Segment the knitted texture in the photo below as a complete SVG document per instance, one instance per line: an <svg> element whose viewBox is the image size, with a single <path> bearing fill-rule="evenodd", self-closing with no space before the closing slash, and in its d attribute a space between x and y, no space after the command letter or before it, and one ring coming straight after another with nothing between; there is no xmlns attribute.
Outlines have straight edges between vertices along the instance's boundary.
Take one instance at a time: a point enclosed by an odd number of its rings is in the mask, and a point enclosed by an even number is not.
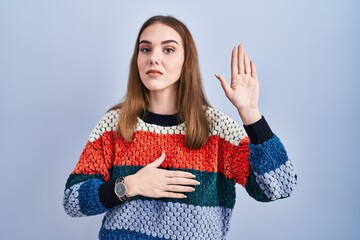
<svg viewBox="0 0 360 240"><path fill-rule="evenodd" d="M188 149L185 145L185 123L166 127L147 123L139 118L132 142L126 142L119 138L114 138L115 131L120 111L114 110L107 113L100 121L92 132L76 166L68 180L64 194L64 209L71 216L77 217L99 214L106 212L99 235L99 239L224 239L228 231L232 212L235 202L235 184L238 183L245 187L250 196L259 201L267 202L290 196L296 183L296 176L292 165L280 140L274 135L267 141L258 145L251 144L244 130L228 116L213 108L208 108L206 113L210 123L210 137L204 146L197 150ZM155 199L138 196L129 201L107 210L99 200L99 188L102 183L114 180L120 176L125 176L133 174L159 157L162 151L166 151L166 157L160 168L191 172L201 184L195 187L195 191L187 194L187 199L173 199L167 198Z"/></svg>

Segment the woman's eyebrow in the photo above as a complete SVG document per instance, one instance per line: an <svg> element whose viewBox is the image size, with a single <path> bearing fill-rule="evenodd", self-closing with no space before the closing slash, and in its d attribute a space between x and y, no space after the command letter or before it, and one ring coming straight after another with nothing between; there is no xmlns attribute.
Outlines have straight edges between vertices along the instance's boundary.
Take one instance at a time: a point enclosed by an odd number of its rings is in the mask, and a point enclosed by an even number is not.
<svg viewBox="0 0 360 240"><path fill-rule="evenodd" d="M161 44L176 43L178 45L179 45L177 41L173 40L164 40L166 41L162 41ZM150 41L146 40L142 40L138 43L141 44L147 44L151 45L153 43Z"/></svg>
<svg viewBox="0 0 360 240"><path fill-rule="evenodd" d="M173 40L166 40L161 42L162 44L175 43L178 45L179 45L177 41Z"/></svg>
<svg viewBox="0 0 360 240"><path fill-rule="evenodd" d="M153 44L149 41L147 40L142 40L138 43L141 44L151 44L149 45Z"/></svg>

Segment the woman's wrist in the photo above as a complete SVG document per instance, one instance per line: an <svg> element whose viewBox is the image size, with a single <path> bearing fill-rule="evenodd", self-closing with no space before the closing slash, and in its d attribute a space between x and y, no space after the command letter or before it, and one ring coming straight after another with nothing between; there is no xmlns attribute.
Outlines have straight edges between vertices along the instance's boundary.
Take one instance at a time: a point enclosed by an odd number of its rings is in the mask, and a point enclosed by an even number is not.
<svg viewBox="0 0 360 240"><path fill-rule="evenodd" d="M262 116L259 110L259 108L255 108L253 109L238 109L238 114L239 112L240 118L241 118L244 125L249 125L254 123L260 120Z"/></svg>
<svg viewBox="0 0 360 240"><path fill-rule="evenodd" d="M133 175L129 175L124 178L124 183L126 187L126 195L129 197L134 197L138 195L137 191L136 190L136 179L135 174Z"/></svg>

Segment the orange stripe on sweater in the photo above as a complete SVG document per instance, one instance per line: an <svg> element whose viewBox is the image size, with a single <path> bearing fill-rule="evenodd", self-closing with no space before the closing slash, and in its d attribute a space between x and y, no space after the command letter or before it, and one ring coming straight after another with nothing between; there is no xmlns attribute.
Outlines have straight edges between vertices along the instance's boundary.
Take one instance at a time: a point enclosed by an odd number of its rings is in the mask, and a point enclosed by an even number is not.
<svg viewBox="0 0 360 240"><path fill-rule="evenodd" d="M233 145L216 135L210 137L204 146L197 150L193 150L185 147L185 136L181 134L161 134L145 131L137 131L134 136L134 140L130 143L126 142L119 138L115 141L113 132L106 132L98 139L91 144L87 144L81 157L79 162L74 171L75 173L90 174L103 174L106 181L109 177L108 170L113 166L145 166L159 157L162 151L165 151L166 157L161 167L165 169L173 168L176 169L191 169L206 172L221 172L228 178L233 179L240 184L245 185L250 171L249 156L248 138L244 138L238 146Z"/></svg>

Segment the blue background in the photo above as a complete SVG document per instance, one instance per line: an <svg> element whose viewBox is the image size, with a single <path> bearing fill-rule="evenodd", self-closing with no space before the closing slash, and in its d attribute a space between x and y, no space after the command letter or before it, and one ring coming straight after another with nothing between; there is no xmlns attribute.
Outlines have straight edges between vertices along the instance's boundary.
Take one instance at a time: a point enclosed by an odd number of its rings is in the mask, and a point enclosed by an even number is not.
<svg viewBox="0 0 360 240"><path fill-rule="evenodd" d="M272 203L259 203L248 196L242 187L237 188L238 197L227 239L360 239L359 174L360 164L359 143L360 37L360 2L356 0L248 1L144 1L46 0L40 1L0 0L0 98L1 128L0 151L1 170L0 225L2 239L96 239L102 217L70 218L63 212L62 199L65 181L74 167L91 131L108 108L121 100L125 91L130 58L138 30L145 20L155 14L170 14L185 22L191 31L197 44L205 90L212 105L241 122L235 109L226 98L214 74L223 74L230 81L230 50L238 42L243 42L248 55L256 62L260 84L260 108L273 130L285 144L299 177L298 185L292 197Z"/></svg>

